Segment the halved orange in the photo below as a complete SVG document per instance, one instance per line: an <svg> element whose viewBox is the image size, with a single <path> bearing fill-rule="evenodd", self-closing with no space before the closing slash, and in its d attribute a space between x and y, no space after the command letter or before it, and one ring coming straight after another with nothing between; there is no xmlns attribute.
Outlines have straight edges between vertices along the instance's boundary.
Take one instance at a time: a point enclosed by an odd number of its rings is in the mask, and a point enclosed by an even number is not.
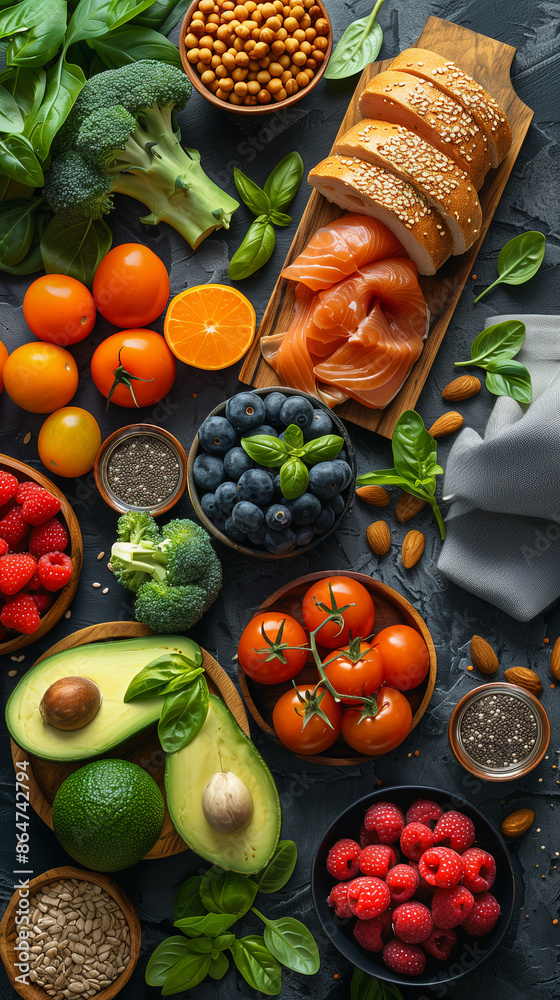
<svg viewBox="0 0 560 1000"><path fill-rule="evenodd" d="M168 306L164 324L164 335L169 348L178 359L191 366L207 370L218 370L231 366L241 359L251 345L255 334L256 316L254 308L247 298L235 288L219 284L207 284L188 288L174 297Z"/></svg>

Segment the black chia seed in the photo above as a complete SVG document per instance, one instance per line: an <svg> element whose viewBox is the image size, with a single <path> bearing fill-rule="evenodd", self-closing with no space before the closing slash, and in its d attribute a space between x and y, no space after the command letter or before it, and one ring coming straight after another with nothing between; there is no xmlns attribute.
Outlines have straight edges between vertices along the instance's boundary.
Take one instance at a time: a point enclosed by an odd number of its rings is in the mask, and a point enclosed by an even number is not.
<svg viewBox="0 0 560 1000"><path fill-rule="evenodd" d="M484 695L466 708L460 723L460 733L464 749L472 759L482 766L502 769L519 765L533 752L537 738L538 730L537 723L532 709L517 697L501 693Z"/></svg>
<svg viewBox="0 0 560 1000"><path fill-rule="evenodd" d="M107 482L114 494L123 502L131 506L146 508L157 507L173 495L179 483L180 465L174 450L164 441L152 435L139 435L130 438L115 447L107 462Z"/></svg>

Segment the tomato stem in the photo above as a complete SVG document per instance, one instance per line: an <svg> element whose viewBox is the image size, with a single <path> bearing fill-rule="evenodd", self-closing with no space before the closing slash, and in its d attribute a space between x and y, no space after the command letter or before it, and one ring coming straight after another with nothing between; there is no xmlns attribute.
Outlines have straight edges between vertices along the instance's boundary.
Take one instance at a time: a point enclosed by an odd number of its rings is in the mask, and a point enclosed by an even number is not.
<svg viewBox="0 0 560 1000"><path fill-rule="evenodd" d="M364 695L351 695L347 694L341 695L335 688L327 677L325 669L336 657L334 656L324 664L321 660L317 649L316 636L325 623L331 620L335 621L341 617L340 612L338 611L332 613L323 621L319 627L309 633L310 641L310 648L318 671L321 678L314 689L313 694L316 694L319 687L326 687L337 703L341 701L343 696L346 703L351 700L363 704L365 714L375 716L378 710L375 699L365 697ZM356 639L352 639L350 644L362 642L361 637L357 637ZM354 605L348 605L349 608Z"/></svg>
<svg viewBox="0 0 560 1000"><path fill-rule="evenodd" d="M121 347L118 354L118 366L113 373L115 377L114 381L107 398L106 410L107 410L114 392L118 385L123 385L129 389L136 408L140 408L133 391L132 380L147 382L153 381L153 377L149 379L139 377L132 374L125 369L121 362L121 353L123 348Z"/></svg>

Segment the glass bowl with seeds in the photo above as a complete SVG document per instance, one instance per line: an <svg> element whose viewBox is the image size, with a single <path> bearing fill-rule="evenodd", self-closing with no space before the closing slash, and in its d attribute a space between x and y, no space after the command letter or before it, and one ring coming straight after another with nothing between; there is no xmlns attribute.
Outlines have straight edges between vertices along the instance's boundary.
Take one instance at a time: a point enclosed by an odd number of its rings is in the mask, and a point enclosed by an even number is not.
<svg viewBox="0 0 560 1000"><path fill-rule="evenodd" d="M491 781L507 781L525 776L539 764L546 752L550 737L550 725L547 713L537 697L523 687L506 682L492 682L477 687L462 698L453 711L449 725L449 740L455 757L464 768L480 778Z"/></svg>
<svg viewBox="0 0 560 1000"><path fill-rule="evenodd" d="M0 955L11 983L16 992L26 1000L105 1000L111 1000L123 987L134 971L140 951L141 929L135 909L116 883L105 875L66 866L45 872L15 891L0 923Z"/></svg>
<svg viewBox="0 0 560 1000"><path fill-rule="evenodd" d="M176 504L183 494L187 484L187 456L181 444L170 432L156 425L146 424L130 424L110 435L102 444L96 459L94 469L95 480L99 493L108 505L118 512L145 511L153 515L163 514Z"/></svg>

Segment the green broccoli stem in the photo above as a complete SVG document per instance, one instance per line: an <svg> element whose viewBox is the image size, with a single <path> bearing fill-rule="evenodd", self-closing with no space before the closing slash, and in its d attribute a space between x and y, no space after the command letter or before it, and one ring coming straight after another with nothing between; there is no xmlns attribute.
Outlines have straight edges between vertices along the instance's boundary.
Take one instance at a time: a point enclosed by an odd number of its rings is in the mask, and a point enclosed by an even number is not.
<svg viewBox="0 0 560 1000"><path fill-rule="evenodd" d="M129 573L146 573L152 579L158 582L164 582L166 575L168 556L163 547L157 547L148 542L139 544L132 542L117 542L112 546L111 558L121 560L126 564L126 568Z"/></svg>

